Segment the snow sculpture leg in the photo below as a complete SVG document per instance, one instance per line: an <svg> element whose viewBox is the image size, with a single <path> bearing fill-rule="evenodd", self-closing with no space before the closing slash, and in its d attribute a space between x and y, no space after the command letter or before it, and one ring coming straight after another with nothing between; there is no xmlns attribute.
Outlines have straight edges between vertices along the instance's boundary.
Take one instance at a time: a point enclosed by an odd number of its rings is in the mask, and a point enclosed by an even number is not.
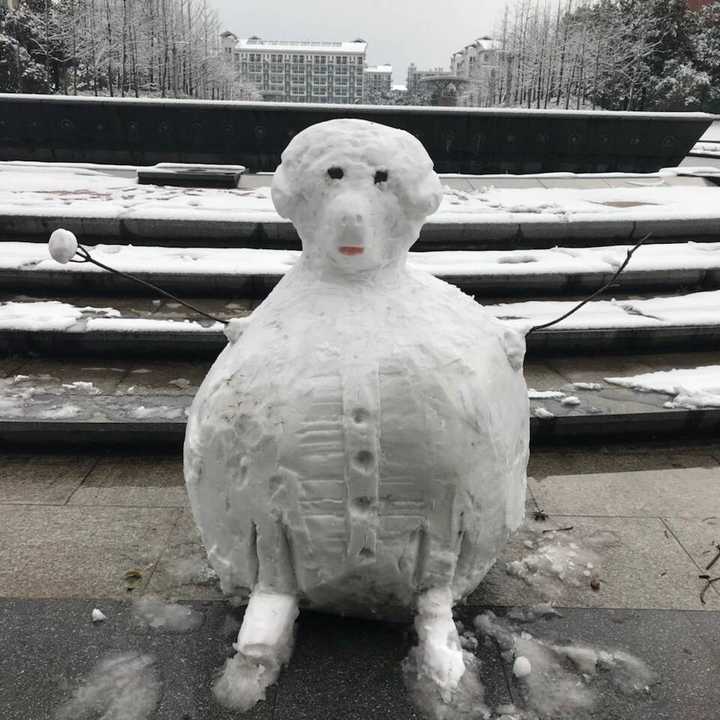
<svg viewBox="0 0 720 720"><path fill-rule="evenodd" d="M215 695L223 705L245 712L265 697L265 690L277 680L282 666L288 662L292 652L294 623L298 615L297 599L293 595L268 592L256 589L250 598L236 644L237 654L228 660L223 671L214 688Z"/></svg>
<svg viewBox="0 0 720 720"><path fill-rule="evenodd" d="M416 653L418 678L426 677L434 683L444 700L448 702L454 690L456 690L465 671L463 655L457 630L452 617L452 595L449 588L433 588L423 593L418 599L415 625L419 641Z"/></svg>

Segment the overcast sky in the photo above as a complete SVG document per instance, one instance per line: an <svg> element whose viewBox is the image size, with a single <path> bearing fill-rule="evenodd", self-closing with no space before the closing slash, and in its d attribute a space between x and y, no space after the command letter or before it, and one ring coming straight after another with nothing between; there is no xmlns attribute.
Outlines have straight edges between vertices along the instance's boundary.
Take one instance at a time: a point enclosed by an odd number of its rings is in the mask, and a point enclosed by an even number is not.
<svg viewBox="0 0 720 720"><path fill-rule="evenodd" d="M413 61L422 69L441 66L449 67L450 54L477 37L491 34L506 5L502 0L355 0L247 0L211 0L210 4L218 10L223 26L240 37L259 36L265 39L284 40L350 40L361 38L368 42L367 62L372 65L388 63L393 65L394 83L404 83L408 64Z"/></svg>

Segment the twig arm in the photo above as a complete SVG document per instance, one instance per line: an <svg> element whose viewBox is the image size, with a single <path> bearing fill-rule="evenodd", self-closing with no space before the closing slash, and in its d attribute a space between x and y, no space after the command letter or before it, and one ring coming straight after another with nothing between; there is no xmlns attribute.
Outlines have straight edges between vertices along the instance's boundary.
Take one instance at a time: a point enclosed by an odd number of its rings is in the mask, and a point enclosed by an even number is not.
<svg viewBox="0 0 720 720"><path fill-rule="evenodd" d="M561 322L577 312L588 303L611 287L626 268L635 252L652 236L648 234L639 241L634 247L627 251L627 255L624 261L609 281L599 289L583 300L570 310L559 318L543 324L531 327L526 334L527 336L538 330L545 329Z"/></svg>

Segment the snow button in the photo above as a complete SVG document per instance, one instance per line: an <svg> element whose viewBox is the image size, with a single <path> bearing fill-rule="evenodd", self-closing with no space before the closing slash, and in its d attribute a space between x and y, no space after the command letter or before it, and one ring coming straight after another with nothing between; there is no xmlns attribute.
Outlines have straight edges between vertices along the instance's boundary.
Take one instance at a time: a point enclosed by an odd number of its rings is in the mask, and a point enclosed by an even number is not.
<svg viewBox="0 0 720 720"><path fill-rule="evenodd" d="M51 235L49 241L49 252L51 257L56 261L62 264L66 264L73 258L77 251L78 247L78 242L76 236L70 231L63 229L57 229Z"/></svg>
<svg viewBox="0 0 720 720"><path fill-rule="evenodd" d="M516 678L524 678L530 675L532 670L530 661L524 656L520 656L515 659L512 670L513 674Z"/></svg>

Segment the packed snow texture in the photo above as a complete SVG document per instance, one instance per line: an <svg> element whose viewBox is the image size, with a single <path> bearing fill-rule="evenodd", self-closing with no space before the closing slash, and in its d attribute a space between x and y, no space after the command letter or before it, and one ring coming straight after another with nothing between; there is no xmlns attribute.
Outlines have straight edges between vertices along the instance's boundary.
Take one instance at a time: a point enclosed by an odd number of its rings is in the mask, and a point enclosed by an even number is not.
<svg viewBox="0 0 720 720"><path fill-rule="evenodd" d="M628 377L619 377L605 378L606 382L642 392L656 392L670 395L674 398L665 405L669 408L684 408L693 410L703 408L715 408L720 407L720 365L714 365L687 369L678 369L649 373Z"/></svg>
<svg viewBox="0 0 720 720"><path fill-rule="evenodd" d="M298 613L297 601L292 595L255 591L250 599L235 646L237 654L227 660L213 687L215 698L224 706L244 713L265 697L266 689L276 682L282 668L290 659L294 642L294 626Z"/></svg>
<svg viewBox="0 0 720 720"><path fill-rule="evenodd" d="M57 229L50 235L48 250L52 259L61 264L67 264L75 255L78 248L78 244L76 236L70 231L63 229Z"/></svg>
<svg viewBox="0 0 720 720"><path fill-rule="evenodd" d="M190 607L174 603L168 603L157 597L146 596L134 603L134 611L136 618L141 622L156 631L174 633L186 633L196 629L204 622L204 615L200 612L194 610Z"/></svg>
<svg viewBox="0 0 720 720"><path fill-rule="evenodd" d="M55 720L150 720L154 715L162 694L162 685L153 656L131 652L124 654L107 657L100 662L75 692L73 698L60 708L55 715Z"/></svg>
<svg viewBox="0 0 720 720"><path fill-rule="evenodd" d="M291 217L303 242L303 255L249 319L241 336L223 352L198 391L189 416L185 447L185 470L192 510L224 592L234 596L258 585L261 590L296 594L313 607L349 614L393 618L410 616L418 590L451 587L454 601L474 589L496 559L510 532L520 525L524 511L529 416L527 391L521 371L525 340L455 288L406 263L407 253L425 220L441 199L440 185L426 152L414 137L401 131L353 119L315 125L293 138L274 177L273 198L281 215Z"/></svg>

